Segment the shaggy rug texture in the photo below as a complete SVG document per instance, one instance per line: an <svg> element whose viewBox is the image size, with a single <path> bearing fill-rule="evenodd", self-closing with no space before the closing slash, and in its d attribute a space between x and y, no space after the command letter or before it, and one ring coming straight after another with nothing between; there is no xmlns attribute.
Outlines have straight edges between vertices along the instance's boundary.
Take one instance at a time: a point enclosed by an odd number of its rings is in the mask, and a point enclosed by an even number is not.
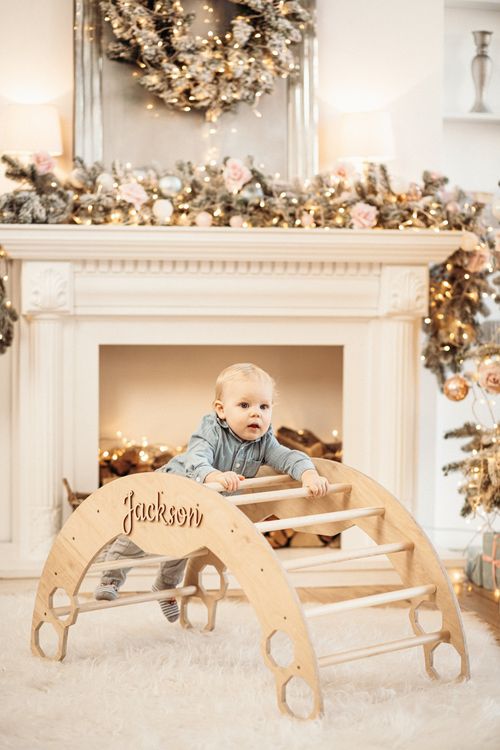
<svg viewBox="0 0 500 750"><path fill-rule="evenodd" d="M166 622L156 603L82 615L70 630L67 659L59 664L32 656L29 642L33 595L0 596L0 747L4 750L273 750L376 750L498 750L500 746L500 651L486 627L472 616L464 615L472 668L472 679L464 683L430 681L425 674L421 649L392 653L321 670L325 707L325 718L307 723L281 715L276 707L274 681L262 660L259 648L260 625L248 604L226 601L219 608L217 626L214 632L187 631ZM319 654L400 638L411 633L406 610L376 608L313 620L311 632ZM457 664L445 646L439 665L448 674ZM438 625L435 612L423 611L422 622L430 630ZM203 610L193 603L198 619Z"/></svg>

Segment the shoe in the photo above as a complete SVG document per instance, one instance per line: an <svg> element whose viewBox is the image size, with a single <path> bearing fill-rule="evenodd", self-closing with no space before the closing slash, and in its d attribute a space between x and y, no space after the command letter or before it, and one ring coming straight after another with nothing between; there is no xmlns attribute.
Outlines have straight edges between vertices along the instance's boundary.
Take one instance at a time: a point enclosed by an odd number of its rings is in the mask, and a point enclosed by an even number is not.
<svg viewBox="0 0 500 750"><path fill-rule="evenodd" d="M119 595L118 589L118 585L115 583L111 583L105 584L101 583L96 589L94 593L95 600L105 600L112 601L117 599Z"/></svg>
<svg viewBox="0 0 500 750"><path fill-rule="evenodd" d="M176 622L179 618L179 608L177 602L175 598L169 598L171 599L159 600L158 602L163 614L167 619L170 623ZM160 591L162 590L155 585L157 584L153 584L152 591Z"/></svg>

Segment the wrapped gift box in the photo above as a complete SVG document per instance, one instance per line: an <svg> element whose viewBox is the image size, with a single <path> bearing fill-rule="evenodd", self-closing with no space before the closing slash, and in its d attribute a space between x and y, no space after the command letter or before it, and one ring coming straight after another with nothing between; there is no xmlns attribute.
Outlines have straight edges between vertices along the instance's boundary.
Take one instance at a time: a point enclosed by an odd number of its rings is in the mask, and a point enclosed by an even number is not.
<svg viewBox="0 0 500 750"><path fill-rule="evenodd" d="M482 575L482 586L489 590L500 588L500 533L488 532L483 533Z"/></svg>
<svg viewBox="0 0 500 750"><path fill-rule="evenodd" d="M465 572L470 581L479 586L483 586L483 567L482 552L479 547L474 547L469 553L467 558Z"/></svg>

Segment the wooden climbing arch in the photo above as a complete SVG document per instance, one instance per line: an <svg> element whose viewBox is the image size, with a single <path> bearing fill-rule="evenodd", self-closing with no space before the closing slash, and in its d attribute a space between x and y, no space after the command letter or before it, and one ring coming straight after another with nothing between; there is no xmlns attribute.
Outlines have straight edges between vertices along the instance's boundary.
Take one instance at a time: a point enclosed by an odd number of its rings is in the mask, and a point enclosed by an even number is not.
<svg viewBox="0 0 500 750"><path fill-rule="evenodd" d="M326 497L309 499L300 485L286 476L266 475L243 481L239 495L222 496L220 485L202 485L185 478L161 472L137 474L118 479L94 492L76 509L57 536L44 567L38 587L33 616L31 641L33 652L44 658L64 659L69 629L81 613L176 596L181 602L181 625L189 628L189 604L195 597L206 604L208 630L215 627L216 607L227 591L226 568L235 575L260 621L263 659L274 675L279 710L294 715L287 700L287 686L298 677L306 683L314 697L309 719L322 715L323 708L319 674L321 667L392 651L422 646L428 675L438 678L432 656L439 643L449 643L459 653L461 666L459 678L469 678L469 663L459 608L450 581L430 541L411 515L393 496L374 481L350 467L322 459L314 459L317 470L331 483ZM303 609L286 571L376 555L387 555L403 582L401 590ZM315 653L308 626L309 618L334 614L339 611L403 600L410 601L409 617L415 636L387 643L319 656ZM184 583L177 589L133 595L122 594L116 601L80 601L77 594L88 569L106 569L142 565L163 559L189 557ZM307 528L314 533L332 535L356 524L376 543L358 550L332 551L281 563L262 532L284 528ZM105 546L124 533L148 554L145 558L93 564L94 560ZM418 621L418 606L430 599L443 615L440 630L427 634ZM280 635L293 644L293 656L285 666L273 657L273 639ZM54 628L59 642L55 655L49 656L41 649L40 630L46 623ZM208 564L219 570L221 584L219 590L206 592L201 583L201 573ZM66 607L55 606L54 595L62 589L70 603Z"/></svg>

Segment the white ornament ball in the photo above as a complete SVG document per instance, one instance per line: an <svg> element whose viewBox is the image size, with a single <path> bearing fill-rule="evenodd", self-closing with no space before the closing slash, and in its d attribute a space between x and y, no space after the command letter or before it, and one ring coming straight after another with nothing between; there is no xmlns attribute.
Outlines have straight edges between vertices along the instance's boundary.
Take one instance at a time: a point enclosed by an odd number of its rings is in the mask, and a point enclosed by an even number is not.
<svg viewBox="0 0 500 750"><path fill-rule="evenodd" d="M182 183L179 177L172 175L168 175L160 178L158 183L161 194L166 197L175 195L180 191L182 187Z"/></svg>
<svg viewBox="0 0 500 750"><path fill-rule="evenodd" d="M202 211L196 216L195 223L198 227L210 227L212 224L213 218L211 214L205 211Z"/></svg>
<svg viewBox="0 0 500 750"><path fill-rule="evenodd" d="M101 173L96 180L97 185L105 192L110 192L114 189L115 179L111 174L107 173Z"/></svg>
<svg viewBox="0 0 500 750"><path fill-rule="evenodd" d="M158 221L162 223L168 223L170 220L174 209L173 205L170 200L166 199L157 199L153 204L152 208L153 214Z"/></svg>
<svg viewBox="0 0 500 750"><path fill-rule="evenodd" d="M460 244L460 248L465 251L470 252L474 251L479 243L479 238L474 232L465 231L462 236Z"/></svg>
<svg viewBox="0 0 500 750"><path fill-rule="evenodd" d="M235 228L242 228L243 226L244 220L243 216L239 215L234 215L230 218L229 223L230 227Z"/></svg>

